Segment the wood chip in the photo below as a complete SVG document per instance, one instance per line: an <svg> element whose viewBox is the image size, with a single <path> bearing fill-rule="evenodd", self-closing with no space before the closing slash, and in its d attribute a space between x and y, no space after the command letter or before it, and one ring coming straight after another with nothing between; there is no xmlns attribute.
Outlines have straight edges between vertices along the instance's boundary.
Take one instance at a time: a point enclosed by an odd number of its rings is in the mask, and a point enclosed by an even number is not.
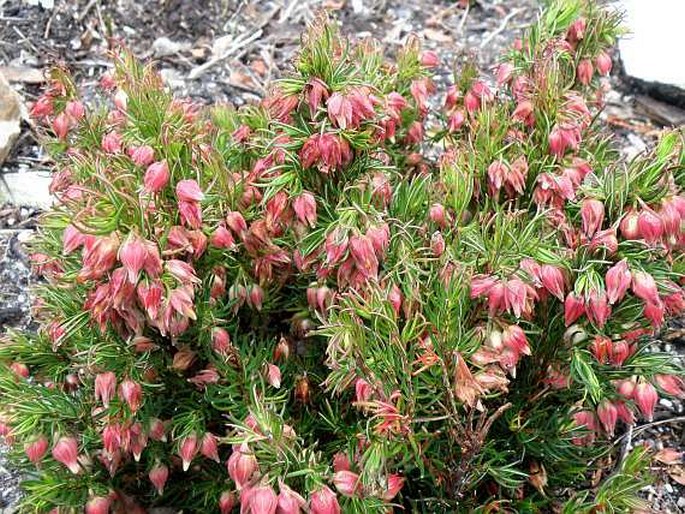
<svg viewBox="0 0 685 514"><path fill-rule="evenodd" d="M425 28L423 32L424 38L440 43L450 43L454 40L452 37L443 31L438 30L429 28Z"/></svg>
<svg viewBox="0 0 685 514"><path fill-rule="evenodd" d="M671 448L666 447L659 451L654 455L654 459L664 464L671 465L675 464L679 464L683 462L683 453Z"/></svg>

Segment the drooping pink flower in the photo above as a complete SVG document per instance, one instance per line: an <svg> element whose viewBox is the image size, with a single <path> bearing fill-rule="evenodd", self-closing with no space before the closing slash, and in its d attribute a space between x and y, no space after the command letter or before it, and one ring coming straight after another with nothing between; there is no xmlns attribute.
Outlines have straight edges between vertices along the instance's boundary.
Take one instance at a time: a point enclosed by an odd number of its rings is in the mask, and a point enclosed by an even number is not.
<svg viewBox="0 0 685 514"><path fill-rule="evenodd" d="M660 302L657 285L651 274L639 270L632 273L632 290L635 295L646 302L655 304Z"/></svg>
<svg viewBox="0 0 685 514"><path fill-rule="evenodd" d="M433 252L434 256L439 257L443 254L446 248L445 241L440 231L435 231L432 235L430 244L432 252Z"/></svg>
<svg viewBox="0 0 685 514"><path fill-rule="evenodd" d="M622 300L631 283L631 275L626 259L623 259L610 268L606 273L605 282L608 300L611 305L621 300Z"/></svg>
<svg viewBox="0 0 685 514"><path fill-rule="evenodd" d="M531 351L525 334L519 325L508 325L502 334L502 341L505 346L513 350L517 354L531 355Z"/></svg>
<svg viewBox="0 0 685 514"><path fill-rule="evenodd" d="M561 301L564 301L564 297L565 281L563 273L558 267L546 264L541 266L540 273L540 279L543 286L551 294L556 297Z"/></svg>
<svg viewBox="0 0 685 514"><path fill-rule="evenodd" d="M281 372L279 367L271 363L267 363L267 380L270 385L275 388L280 388L281 384Z"/></svg>
<svg viewBox="0 0 685 514"><path fill-rule="evenodd" d="M108 497L92 497L87 501L85 508L85 514L109 514L110 507L111 503L111 499Z"/></svg>
<svg viewBox="0 0 685 514"><path fill-rule="evenodd" d="M147 168L143 179L144 189L150 193L158 193L165 188L169 181L170 175L168 165L166 160L161 160L150 164Z"/></svg>
<svg viewBox="0 0 685 514"><path fill-rule="evenodd" d="M600 51L595 58L595 65L599 74L601 75L608 76L611 71L612 67L612 60L610 56L604 51Z"/></svg>
<svg viewBox="0 0 685 514"><path fill-rule="evenodd" d="M392 474L388 476L386 489L383 493L382 498L387 501L392 501L397 495L404 485L405 479L401 476L397 474Z"/></svg>
<svg viewBox="0 0 685 514"><path fill-rule="evenodd" d="M119 398L127 403L132 413L135 413L140 407L142 403L143 393L142 388L140 384L130 379L124 379L119 386Z"/></svg>
<svg viewBox="0 0 685 514"><path fill-rule="evenodd" d="M228 514L232 511L236 504L236 498L234 493L230 491L225 491L220 495L219 502L220 514Z"/></svg>
<svg viewBox="0 0 685 514"><path fill-rule="evenodd" d="M646 381L642 381L637 384L633 393L633 399L643 415L648 421L652 421L655 408L658 401L658 393L652 384Z"/></svg>
<svg viewBox="0 0 685 514"><path fill-rule="evenodd" d="M52 450L52 455L55 460L65 465L71 472L75 474L79 473L81 468L78 462L78 442L72 437L62 437L57 441Z"/></svg>
<svg viewBox="0 0 685 514"><path fill-rule="evenodd" d="M238 449L234 448L227 462L228 473L230 477L235 483L238 490L242 489L249 481L258 468L258 464L256 458L244 442Z"/></svg>
<svg viewBox="0 0 685 514"><path fill-rule="evenodd" d="M136 284L140 272L143 268L147 259L147 250L143 240L132 231L119 249L119 259L123 266L127 272L129 282Z"/></svg>
<svg viewBox="0 0 685 514"><path fill-rule="evenodd" d="M379 264L371 239L367 235L359 234L351 237L349 241L349 247L351 255L357 268L362 275L367 278L373 278L377 277Z"/></svg>
<svg viewBox="0 0 685 514"><path fill-rule="evenodd" d="M315 77L312 77L305 88L305 93L310 112L310 117L314 118L317 111L323 100L328 99L329 93L327 85L321 80Z"/></svg>
<svg viewBox="0 0 685 514"><path fill-rule="evenodd" d="M661 239L664 229L661 218L651 209L645 207L640 213L637 220L637 224L638 232L643 239L649 244L655 244Z"/></svg>
<svg viewBox="0 0 685 514"><path fill-rule="evenodd" d="M160 496L163 494L165 485L167 481L169 474L169 470L167 466L158 462L148 473L148 477L150 481L154 486Z"/></svg>
<svg viewBox="0 0 685 514"><path fill-rule="evenodd" d="M147 166L154 162L154 150L151 146L147 145L138 146L130 147L127 152L132 161L138 166Z"/></svg>
<svg viewBox="0 0 685 514"><path fill-rule="evenodd" d="M112 154L116 154L121 151L122 143L122 139L120 134L116 132L109 132L103 136L101 145L103 150L108 153Z"/></svg>
<svg viewBox="0 0 685 514"><path fill-rule="evenodd" d="M94 382L95 390L95 397L96 401L100 398L105 408L108 408L110 400L114 397L116 390L116 375L112 372L106 372L96 375Z"/></svg>
<svg viewBox="0 0 685 514"><path fill-rule="evenodd" d="M311 494L310 499L310 510L311 514L341 514L341 509L336 495L328 486L322 486Z"/></svg>
<svg viewBox="0 0 685 514"><path fill-rule="evenodd" d="M664 374L656 374L654 378L659 388L669 395L679 398L685 398L685 382L682 377L676 375Z"/></svg>
<svg viewBox="0 0 685 514"><path fill-rule="evenodd" d="M70 120L68 116L64 111L54 118L52 125L52 129L59 140L65 140L68 134L70 127Z"/></svg>
<svg viewBox="0 0 685 514"><path fill-rule="evenodd" d="M597 415L604 429L609 436L613 436L616 423L618 419L618 412L616 406L611 401L604 399L597 408Z"/></svg>
<svg viewBox="0 0 685 514"><path fill-rule="evenodd" d="M603 203L595 199L585 199L582 204L581 208L582 230L586 237L591 238L601 229L605 215Z"/></svg>
<svg viewBox="0 0 685 514"><path fill-rule="evenodd" d="M638 221L639 215L636 211L632 209L628 209L622 218L619 226L621 233L625 239L630 240L634 240L640 238L640 231L638 227Z"/></svg>
<svg viewBox="0 0 685 514"><path fill-rule="evenodd" d="M37 465L43 458L47 452L49 445L47 438L43 435L41 435L25 446L25 451L26 455L30 462Z"/></svg>
<svg viewBox="0 0 685 514"><path fill-rule="evenodd" d="M294 491L280 480L279 487L278 504L276 514L300 514L302 508L306 503L303 497Z"/></svg>
<svg viewBox="0 0 685 514"><path fill-rule="evenodd" d="M192 179L186 179L178 182L176 186L176 196L179 201L191 203L201 202L204 198L204 194L196 181Z"/></svg>
<svg viewBox="0 0 685 514"><path fill-rule="evenodd" d="M218 442L216 437L210 432L206 432L203 437L201 443L200 449L200 453L205 457L218 463L220 461L218 453Z"/></svg>
<svg viewBox="0 0 685 514"><path fill-rule="evenodd" d="M605 324L611 313L611 308L609 305L606 293L603 289L593 289L590 292L586 300L585 309L586 314L592 323L601 329Z"/></svg>
<svg viewBox="0 0 685 514"><path fill-rule="evenodd" d="M334 473L333 482L338 491L343 495L349 497L357 496L359 494L361 487L361 482L358 474L348 470L341 470Z"/></svg>
<svg viewBox="0 0 685 514"><path fill-rule="evenodd" d="M433 51L429 50L423 52L420 57L420 61L422 66L429 68L433 68L439 65L440 61L438 54Z"/></svg>
<svg viewBox="0 0 685 514"><path fill-rule="evenodd" d="M584 85L588 85L591 81L593 74L593 67L592 62L588 59L582 59L578 65L576 75L579 82Z"/></svg>
<svg viewBox="0 0 685 514"><path fill-rule="evenodd" d="M191 433L180 440L178 448L178 454L181 458L182 462L183 471L187 471L189 468L191 463L198 451L198 441L195 433Z"/></svg>
<svg viewBox="0 0 685 514"><path fill-rule="evenodd" d="M293 209L299 221L304 224L308 225L313 228L316 224L317 218L316 201L314 195L308 191L304 191L293 200Z"/></svg>

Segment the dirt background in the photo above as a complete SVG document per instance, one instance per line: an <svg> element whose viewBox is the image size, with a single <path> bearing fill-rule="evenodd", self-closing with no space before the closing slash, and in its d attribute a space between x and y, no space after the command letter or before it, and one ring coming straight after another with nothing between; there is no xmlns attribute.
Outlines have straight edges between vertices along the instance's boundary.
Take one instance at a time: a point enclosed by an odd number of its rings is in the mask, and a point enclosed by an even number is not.
<svg viewBox="0 0 685 514"><path fill-rule="evenodd" d="M154 60L166 82L178 95L209 103L220 101L240 105L260 99L269 83L287 72L305 26L323 9L342 24L343 32L356 38L371 36L382 40L391 55L410 32L420 35L426 47L436 50L444 65L474 58L488 74L500 55L537 16L539 6L536 0L477 0L465 3L459 0L281 0L0 0L0 70L28 104L40 94L43 70L57 62L70 67L85 98L90 97L100 75L107 69L106 51L111 38L122 41L141 58ZM616 444L626 448L636 444L649 444L656 452L653 468L658 482L644 491L655 512L672 513L685 512L685 472L682 452L685 448L685 420L681 401L661 400L655 423L635 427L631 433L621 435ZM0 207L0 334L8 328L30 326L28 290L32 281L22 243L30 238L39 210L28 206L8 204ZM628 157L644 151L662 129L662 124L674 123L671 109L639 94L619 76L614 76L603 118L614 133L616 143ZM0 182L7 173L48 170L50 166L27 124L7 160L0 168ZM19 495L18 478L7 465L0 450L0 514L9 513ZM681 359L685 350L685 324L676 324L654 343ZM443 74L434 77L439 86L448 83L449 66L442 66Z"/></svg>

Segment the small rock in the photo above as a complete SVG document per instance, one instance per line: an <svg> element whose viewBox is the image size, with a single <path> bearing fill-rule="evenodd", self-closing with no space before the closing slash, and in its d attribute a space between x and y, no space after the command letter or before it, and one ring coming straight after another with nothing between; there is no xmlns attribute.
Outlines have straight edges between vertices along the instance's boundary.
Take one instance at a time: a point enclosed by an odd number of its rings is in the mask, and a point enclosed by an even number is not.
<svg viewBox="0 0 685 514"><path fill-rule="evenodd" d="M685 508L685 497L681 497L683 496L679 497L676 504L678 507Z"/></svg>
<svg viewBox="0 0 685 514"><path fill-rule="evenodd" d="M674 406L673 402L670 399L666 398L662 398L659 400L659 404L669 410L673 410Z"/></svg>
<svg viewBox="0 0 685 514"><path fill-rule="evenodd" d="M671 494L675 491L674 490L671 484L667 482L667 483L664 484L664 489L667 493Z"/></svg>
<svg viewBox="0 0 685 514"><path fill-rule="evenodd" d="M167 37L163 36L156 39L152 44L152 48L153 52L156 57L163 57L170 56L189 49L190 45L186 43L180 43L172 40Z"/></svg>
<svg viewBox="0 0 685 514"><path fill-rule="evenodd" d="M11 89L7 80L4 75L0 72L0 164L7 158L14 143L20 133L21 106L21 102L16 92Z"/></svg>

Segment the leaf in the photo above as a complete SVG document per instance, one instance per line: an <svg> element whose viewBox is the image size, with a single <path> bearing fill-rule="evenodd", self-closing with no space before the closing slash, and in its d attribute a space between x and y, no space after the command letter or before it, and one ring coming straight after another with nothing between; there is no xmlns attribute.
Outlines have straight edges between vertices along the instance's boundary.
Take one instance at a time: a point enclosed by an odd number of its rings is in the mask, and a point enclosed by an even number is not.
<svg viewBox="0 0 685 514"><path fill-rule="evenodd" d="M685 469L681 466L675 466L668 469L668 474L670 478L679 484L685 486Z"/></svg>
<svg viewBox="0 0 685 514"><path fill-rule="evenodd" d="M683 462L683 452L678 451L673 448L663 448L654 455L654 459L664 464L669 465L679 464Z"/></svg>

